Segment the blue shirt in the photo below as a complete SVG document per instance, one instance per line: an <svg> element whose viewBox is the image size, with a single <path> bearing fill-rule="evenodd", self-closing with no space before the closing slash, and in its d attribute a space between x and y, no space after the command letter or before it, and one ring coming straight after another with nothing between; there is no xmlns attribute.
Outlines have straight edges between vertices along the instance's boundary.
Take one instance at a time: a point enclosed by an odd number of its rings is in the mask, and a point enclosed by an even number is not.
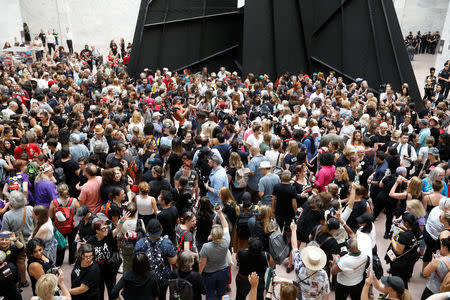
<svg viewBox="0 0 450 300"><path fill-rule="evenodd" d="M424 178L422 181L422 187L421 191L427 193L425 192L429 192L433 190L432 185L430 182L429 178ZM444 184L442 191L441 190L440 194L446 197L448 197L448 189L447 185L443 180L443 186Z"/></svg>
<svg viewBox="0 0 450 300"><path fill-rule="evenodd" d="M224 187L228 187L228 177L226 172L224 168L220 166L216 169L212 169L211 173L209 177L209 186L215 190L212 194L209 190L207 196L210 198L211 204L215 205L215 201L220 203L222 201L218 198L220 188Z"/></svg>
<svg viewBox="0 0 450 300"><path fill-rule="evenodd" d="M420 148L425 147L426 147L426 138L431 135L430 129L428 128L422 128L419 134L419 138L418 142L419 146L417 150L420 150Z"/></svg>
<svg viewBox="0 0 450 300"><path fill-rule="evenodd" d="M260 170L260 163L263 161L269 161L267 157L260 155L258 155L253 157L250 161L248 165L248 167L253 175L249 175L248 187L254 191L258 191L258 185L260 180L262 176L262 174Z"/></svg>
<svg viewBox="0 0 450 300"><path fill-rule="evenodd" d="M311 140L307 138L303 141L303 144L304 146L307 150L307 155L308 161L309 161L317 155L320 143L320 138L318 137L314 139L315 148L315 152L313 154L311 151Z"/></svg>

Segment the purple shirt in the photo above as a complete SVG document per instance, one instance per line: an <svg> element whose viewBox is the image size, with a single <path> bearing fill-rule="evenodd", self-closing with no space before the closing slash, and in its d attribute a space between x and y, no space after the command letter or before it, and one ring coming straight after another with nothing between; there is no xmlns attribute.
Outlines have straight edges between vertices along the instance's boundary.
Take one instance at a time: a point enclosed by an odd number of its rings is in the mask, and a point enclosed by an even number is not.
<svg viewBox="0 0 450 300"><path fill-rule="evenodd" d="M49 206L52 200L58 198L58 194L56 190L56 184L49 180L47 180L43 179L38 182L35 182L35 185L36 205L43 205L49 208Z"/></svg>

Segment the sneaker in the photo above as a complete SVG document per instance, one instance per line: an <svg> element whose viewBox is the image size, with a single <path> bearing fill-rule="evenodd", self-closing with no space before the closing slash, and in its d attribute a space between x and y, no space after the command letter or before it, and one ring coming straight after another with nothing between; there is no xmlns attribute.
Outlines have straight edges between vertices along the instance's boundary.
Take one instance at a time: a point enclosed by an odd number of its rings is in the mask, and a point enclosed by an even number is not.
<svg viewBox="0 0 450 300"><path fill-rule="evenodd" d="M289 273L293 271L293 267L292 266L290 267L288 266L286 270L287 273Z"/></svg>

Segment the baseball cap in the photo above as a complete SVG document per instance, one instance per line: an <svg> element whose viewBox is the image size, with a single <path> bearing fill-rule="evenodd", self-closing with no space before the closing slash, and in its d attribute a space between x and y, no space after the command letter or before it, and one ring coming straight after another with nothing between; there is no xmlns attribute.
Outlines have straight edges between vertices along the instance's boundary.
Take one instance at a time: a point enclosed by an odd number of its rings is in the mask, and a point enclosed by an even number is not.
<svg viewBox="0 0 450 300"><path fill-rule="evenodd" d="M150 237L155 238L157 238L161 236L162 230L161 225L158 219L156 218L152 218L154 219L150 219L147 225L148 229L148 233Z"/></svg>
<svg viewBox="0 0 450 300"><path fill-rule="evenodd" d="M84 205L83 205L78 208L74 217L74 221L75 223L74 225L75 227L79 225L80 221L89 213L90 213L88 206Z"/></svg>
<svg viewBox="0 0 450 300"><path fill-rule="evenodd" d="M383 285L391 287L391 288L399 294L401 295L404 293L405 287L403 280L400 277L396 276L382 276L381 279L381 283L382 281Z"/></svg>
<svg viewBox="0 0 450 300"><path fill-rule="evenodd" d="M311 130L311 133L314 134L315 133L320 134L320 130L318 126L313 126Z"/></svg>
<svg viewBox="0 0 450 300"><path fill-rule="evenodd" d="M360 216L356 218L356 220L358 223L359 224L365 224L371 222L373 222L373 215L369 213L365 213Z"/></svg>
<svg viewBox="0 0 450 300"><path fill-rule="evenodd" d="M252 197L250 193L249 192L245 192L242 196L242 198L243 208L247 208L252 206L253 205L252 201Z"/></svg>
<svg viewBox="0 0 450 300"><path fill-rule="evenodd" d="M269 161L262 161L260 164L259 168L262 169L267 169L271 168L271 165Z"/></svg>
<svg viewBox="0 0 450 300"><path fill-rule="evenodd" d="M419 123L424 124L422 125L428 126L428 120L426 119L419 119Z"/></svg>
<svg viewBox="0 0 450 300"><path fill-rule="evenodd" d="M440 154L439 155L439 150L435 147L433 147L429 149L428 154L434 155L435 156L439 156Z"/></svg>

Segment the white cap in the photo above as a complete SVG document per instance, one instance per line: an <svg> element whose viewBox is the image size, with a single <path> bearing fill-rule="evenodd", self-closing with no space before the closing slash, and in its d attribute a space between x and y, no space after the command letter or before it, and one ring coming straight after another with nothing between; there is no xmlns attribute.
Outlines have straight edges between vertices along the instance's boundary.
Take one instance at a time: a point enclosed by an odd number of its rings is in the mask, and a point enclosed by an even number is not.
<svg viewBox="0 0 450 300"><path fill-rule="evenodd" d="M320 130L318 126L313 126L311 130L311 133L314 134L316 134L314 133L320 134Z"/></svg>

